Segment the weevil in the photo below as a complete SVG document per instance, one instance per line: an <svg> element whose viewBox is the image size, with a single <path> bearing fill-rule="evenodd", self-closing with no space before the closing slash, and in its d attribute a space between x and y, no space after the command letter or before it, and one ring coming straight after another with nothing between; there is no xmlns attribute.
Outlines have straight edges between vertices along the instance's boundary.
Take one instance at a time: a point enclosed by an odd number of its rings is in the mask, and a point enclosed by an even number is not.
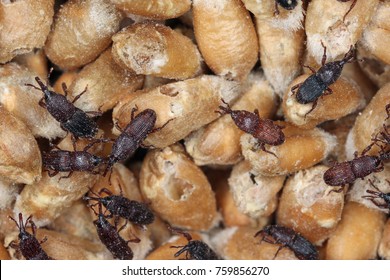
<svg viewBox="0 0 390 280"><path fill-rule="evenodd" d="M160 130L168 124L172 119L167 121L162 127L154 128L156 122L157 116L155 111L151 109L145 109L135 116L134 115L138 109L136 105L131 112L131 120L123 130L116 121L115 126L121 133L114 141L111 153L107 159L107 165L103 175L105 177L107 173L112 167L116 162L127 159L140 147L142 142L148 135L152 133Z"/></svg>
<svg viewBox="0 0 390 280"><path fill-rule="evenodd" d="M326 171L323 176L323 178L326 184L332 186L342 186L334 192L341 192L346 184L352 184L356 179L360 178L362 179L372 173L377 172L381 172L384 168L383 161L390 159L390 151L381 150L378 155L374 155L370 156L364 154L373 146L371 144L363 150L363 151L360 157L356 151L354 155L355 157L353 160L340 163L337 163Z"/></svg>
<svg viewBox="0 0 390 280"><path fill-rule="evenodd" d="M221 99L225 106L219 106L220 111L214 111L222 115L225 114L230 114L237 127L243 131L250 134L257 139L259 148L265 152L272 154L276 157L275 154L265 149L265 144L273 146L277 146L283 144L285 140L285 136L282 130L283 127L276 124L271 120L267 119L260 118L259 113L256 108L253 113L245 110L232 110L227 102Z"/></svg>
<svg viewBox="0 0 390 280"><path fill-rule="evenodd" d="M134 200L131 200L123 196L122 189L120 186L120 195L112 195L114 194L106 188L101 189L98 193L93 192L90 188L90 192L96 196L92 197L86 195L82 198L87 201L92 200L96 201L104 206L112 215L124 218L134 224L141 226L151 224L154 220L154 214L149 208L146 203L139 202ZM103 197L99 194L104 193L108 194L108 196Z"/></svg>
<svg viewBox="0 0 390 280"><path fill-rule="evenodd" d="M65 96L50 90L49 91L48 84L46 85L41 81L39 77L35 77L36 82L38 83L39 87L32 84L25 84L29 86L41 91L44 95L39 102L40 106L47 109L50 114L59 122L62 129L68 132L71 132L75 138L91 138L95 136L98 130L97 124L92 118L87 115L87 113L95 116L100 116L102 112L86 112L74 106L74 103L88 90L86 89L74 98L72 102L67 100L68 91L64 82L62 85L65 95Z"/></svg>
<svg viewBox="0 0 390 280"><path fill-rule="evenodd" d="M298 5L297 0L275 0L275 4L274 15L279 15L280 11L279 13L278 5L279 5L285 9L288 10L292 10Z"/></svg>
<svg viewBox="0 0 390 280"><path fill-rule="evenodd" d="M326 48L321 41L321 43L324 49L322 60L322 66L317 72L309 66L304 66L310 69L313 73L303 82L293 86L291 90L293 94L296 94L296 98L298 103L302 104L313 103L312 107L305 115L305 116L312 112L316 108L318 100L321 96L325 96L333 93L329 86L336 82L340 76L342 71L345 64L352 62L355 58L355 49L351 46L350 50L344 55L344 59L326 63Z"/></svg>
<svg viewBox="0 0 390 280"><path fill-rule="evenodd" d="M67 176L60 177L62 178L69 178L74 171L81 171L88 172L94 174L100 174L100 171L98 169L101 164L105 163L105 159L98 156L92 154L87 151L94 146L99 140L90 143L81 151L76 151L76 146L75 141L76 140L72 139L74 151L69 151L63 150L55 146L56 150L52 150L48 152L42 152L42 158L43 166L48 172L48 174L51 178L60 172L69 172ZM52 144L49 145L53 146Z"/></svg>
<svg viewBox="0 0 390 280"><path fill-rule="evenodd" d="M19 220L19 224L13 217L9 216L10 219L14 221L19 230L19 234L18 236L19 240L18 244L13 241L9 244L10 247L19 251L20 251L26 260L51 260L52 258L48 256L41 246L47 239L45 237L42 241L38 241L35 236L36 234L36 226L32 219L31 214L27 219L25 223L23 223L23 216L20 212L18 216ZM32 231L32 234L26 231L27 223L30 223Z"/></svg>
<svg viewBox="0 0 390 280"><path fill-rule="evenodd" d="M345 3L346 2L352 1L351 5L349 9L343 17L343 22L344 22L346 17L351 11L353 9L357 2L357 0L337 0L337 1Z"/></svg>
<svg viewBox="0 0 390 280"><path fill-rule="evenodd" d="M318 251L314 245L309 241L301 235L290 228L278 225L268 225L261 230L256 233L254 237L260 236L262 237L261 241L265 241L272 244L281 244L276 253L274 259L282 248L286 247L292 250L297 258L303 260L317 260L319 256L318 255ZM269 239L270 236L273 239Z"/></svg>
<svg viewBox="0 0 390 280"><path fill-rule="evenodd" d="M118 234L126 225L125 223L118 231L115 225L114 227L107 219L107 217L102 211L102 205L103 204L99 203L99 213L96 213L92 206L91 208L98 217L97 220L93 221L97 231L100 240L112 254L115 259L125 260L129 260L133 259L134 253L128 245L129 242L133 242L137 243L141 240L137 238L126 241Z"/></svg>
<svg viewBox="0 0 390 280"><path fill-rule="evenodd" d="M192 236L189 233L177 228L173 228L169 225L167 225L168 229L173 232L181 234L187 239L188 243L183 246L171 246L171 248L182 248L174 254L174 257L178 257L185 252L185 256L187 260L219 260L220 258L206 243L200 240L192 240Z"/></svg>
<svg viewBox="0 0 390 280"><path fill-rule="evenodd" d="M371 190L367 190L365 191L371 195L366 195L361 197L363 198L367 198L367 199L372 201L376 206L382 209L386 209L390 211L390 191L389 193L385 193L379 190L379 188L375 186L371 180L367 180L371 183L370 184L376 191ZM382 199L383 202L381 203L376 200L377 199ZM390 185L390 181L388 180L386 180L389 185Z"/></svg>

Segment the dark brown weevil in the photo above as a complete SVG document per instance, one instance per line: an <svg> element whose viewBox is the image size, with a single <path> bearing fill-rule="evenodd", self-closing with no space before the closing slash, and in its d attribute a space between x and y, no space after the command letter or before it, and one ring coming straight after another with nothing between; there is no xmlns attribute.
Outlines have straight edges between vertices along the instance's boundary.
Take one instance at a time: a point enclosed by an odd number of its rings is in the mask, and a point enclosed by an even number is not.
<svg viewBox="0 0 390 280"><path fill-rule="evenodd" d="M271 120L267 119L260 118L259 114L256 108L253 113L245 110L232 110L227 102L221 99L225 106L219 106L220 111L215 111L222 115L226 114L230 114L237 127L243 131L250 134L257 139L258 143L258 147L265 152L272 154L276 157L275 154L265 149L266 144L273 146L277 146L283 144L285 140L285 136L282 130L284 128L276 124Z"/></svg>
<svg viewBox="0 0 390 280"><path fill-rule="evenodd" d="M120 195L113 195L113 193L107 189L103 188L97 193L93 192L90 188L90 192L95 195L94 197L85 195L83 199L87 201L93 200L98 202L102 204L112 215L124 218L134 224L141 226L151 224L154 220L154 214L149 208L146 203L139 202L134 200L131 200L123 196L122 189L121 190ZM108 196L103 197L99 194L104 193L108 194Z"/></svg>
<svg viewBox="0 0 390 280"><path fill-rule="evenodd" d="M47 109L50 114L60 123L62 129L68 132L71 132L75 138L91 138L95 136L98 130L97 124L92 118L87 115L87 113L95 116L100 116L102 112L86 112L74 106L74 104L86 91L86 89L74 98L72 102L68 101L67 97L68 93L65 83L62 84L65 96L57 93L48 89L48 85L46 85L41 81L39 77L35 77L36 82L38 83L39 87L31 84L25 84L29 86L41 91L44 95L39 102L40 106Z"/></svg>
<svg viewBox="0 0 390 280"><path fill-rule="evenodd" d="M32 219L31 214L27 219L25 223L23 223L23 217L21 212L18 216L19 220L19 224L13 217L9 216L10 219L14 221L19 230L19 236L18 234L19 242L18 244L13 241L9 244L10 247L19 251L20 251L23 256L26 260L51 260L52 258L48 256L46 252L42 249L41 244L45 242L46 238L41 241L38 241L35 236L36 234L36 226ZM26 231L27 223L30 223L32 231L32 234Z"/></svg>
<svg viewBox="0 0 390 280"><path fill-rule="evenodd" d="M107 165L105 170L103 176L105 176L115 163L128 158L141 146L142 141L146 139L149 134L160 130L168 124L172 119L167 121L162 127L154 128L156 122L157 116L155 111L151 109L145 109L135 116L134 115L138 109L136 107L132 109L131 115L131 119L129 123L124 129L120 128L116 122L115 127L122 133L114 141L111 153L107 159Z"/></svg>
<svg viewBox="0 0 390 280"><path fill-rule="evenodd" d="M129 260L133 259L133 253L131 249L128 245L129 242L133 242L137 243L141 240L137 238L126 241L118 234L126 225L126 224L122 226L119 230L108 221L106 216L102 213L102 207L99 202L99 213L96 213L92 206L91 208L98 217L94 222L93 222L95 226L100 240L112 254L115 259L125 260Z"/></svg>
<svg viewBox="0 0 390 280"><path fill-rule="evenodd" d="M69 172L67 176L64 176L60 178L69 178L74 171L82 171L87 172L93 174L100 174L99 168L105 161L104 159L90 153L88 151L97 141L89 143L82 151L76 151L75 139L72 139L74 151L69 151L63 150L51 144L49 144L57 149L42 153L42 160L44 169L48 171L48 174L51 178L60 172Z"/></svg>
<svg viewBox="0 0 390 280"><path fill-rule="evenodd" d="M187 260L217 260L221 259L206 243L200 240L192 240L192 237L189 233L177 228L173 228L167 224L168 229L174 233L182 234L188 241L187 245L181 246L171 246L171 248L182 248L173 255L176 257L178 257L185 252L185 256Z"/></svg>
<svg viewBox="0 0 390 280"><path fill-rule="evenodd" d="M328 95L333 93L329 86L336 82L340 76L342 71L345 64L353 61L355 57L355 50L352 45L350 49L341 60L326 63L326 47L322 44L324 49L324 53L322 59L322 66L317 72L309 66L304 66L311 70L314 73L310 76L303 82L293 86L291 90L294 95L296 92L296 98L298 103L302 104L313 103L312 108L305 115L305 116L312 112L316 108L318 99L322 96Z"/></svg>
<svg viewBox="0 0 390 280"><path fill-rule="evenodd" d="M293 230L293 229L278 225L268 225L261 230L255 234L255 237L260 236L262 237L261 241L265 241L272 244L281 244L276 253L274 259L282 248L286 247L292 250L297 258L303 260L317 260L319 256L316 247L309 241L298 233ZM268 238L271 237L272 239Z"/></svg>
<svg viewBox="0 0 390 280"><path fill-rule="evenodd" d="M383 161L390 159L390 151L381 150L378 155L369 156L365 154L368 148L367 148L362 152L362 156L358 156L357 152L355 152L355 157L353 160L340 163L337 163L326 171L323 176L323 178L326 184L332 186L342 186L335 192L341 192L345 185L353 183L356 179L360 178L362 179L372 173L377 172L381 172L384 168Z"/></svg>

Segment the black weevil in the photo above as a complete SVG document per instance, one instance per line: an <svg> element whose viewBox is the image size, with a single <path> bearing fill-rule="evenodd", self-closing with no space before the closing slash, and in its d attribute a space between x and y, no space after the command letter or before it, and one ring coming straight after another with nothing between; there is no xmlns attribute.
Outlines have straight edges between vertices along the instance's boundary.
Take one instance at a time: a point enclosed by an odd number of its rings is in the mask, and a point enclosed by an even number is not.
<svg viewBox="0 0 390 280"><path fill-rule="evenodd" d="M296 98L298 103L302 104L313 103L312 108L305 115L305 116L311 112L316 108L318 99L322 96L328 95L333 93L329 86L336 82L340 76L344 66L347 63L352 62L355 57L355 49L351 46L350 50L345 54L344 59L326 63L326 47L322 44L324 51L322 62L322 66L317 72L309 66L304 66L309 68L313 73L303 82L293 86L291 90L294 95L296 92Z"/></svg>
<svg viewBox="0 0 390 280"><path fill-rule="evenodd" d="M74 98L72 102L68 101L67 97L68 93L65 83L62 84L65 96L49 90L48 85L45 85L38 76L34 78L40 87L30 84L26 84L26 86L30 86L43 92L44 96L39 100L39 105L47 109L50 114L60 123L62 129L68 132L71 132L75 138L91 138L95 136L98 130L97 124L92 118L87 115L87 113L95 116L100 116L102 112L86 112L74 106L74 104L86 91L86 89Z"/></svg>
<svg viewBox="0 0 390 280"><path fill-rule="evenodd" d="M265 241L272 244L281 244L275 255L275 258L279 252L282 248L287 247L292 250L297 258L303 260L317 260L319 256L316 247L309 241L291 228L286 227L278 225L268 225L261 230L256 233L254 237L260 236L262 237L261 241ZM272 239L267 238L271 237Z"/></svg>
<svg viewBox="0 0 390 280"><path fill-rule="evenodd" d="M14 221L19 230L19 236L18 234L19 241L19 245L13 241L9 244L10 247L20 251L26 260L51 260L52 258L48 256L41 246L42 243L46 241L46 238L41 241L38 241L35 236L36 234L36 225L32 220L32 216L28 217L25 223L23 223L23 216L20 212L18 216L19 220L19 224L13 217L9 216L10 219ZM27 223L31 223L32 234L26 231Z"/></svg>

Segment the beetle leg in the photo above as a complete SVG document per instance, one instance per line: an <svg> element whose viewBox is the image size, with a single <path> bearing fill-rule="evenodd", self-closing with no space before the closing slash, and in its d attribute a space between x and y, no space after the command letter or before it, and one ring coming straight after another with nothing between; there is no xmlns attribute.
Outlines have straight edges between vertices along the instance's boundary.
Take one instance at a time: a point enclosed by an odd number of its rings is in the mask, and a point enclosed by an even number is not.
<svg viewBox="0 0 390 280"><path fill-rule="evenodd" d="M167 228L172 232L177 234L177 233L181 234L189 241L193 240L192 239L192 237L189 233L178 228L172 228L170 224L166 223Z"/></svg>
<svg viewBox="0 0 390 280"><path fill-rule="evenodd" d="M83 94L87 92L87 89L88 85L87 85L84 90L73 99L72 104L74 104Z"/></svg>
<svg viewBox="0 0 390 280"><path fill-rule="evenodd" d="M73 171L71 171L67 174L69 175L64 176L61 176L58 181L62 180L63 179L70 178L73 173Z"/></svg>
<svg viewBox="0 0 390 280"><path fill-rule="evenodd" d="M6 248L7 249L9 247L16 250L19 250L19 243L16 242L12 240L8 245Z"/></svg>
<svg viewBox="0 0 390 280"><path fill-rule="evenodd" d="M379 166L378 164L378 167L372 172L380 172L384 170L384 166L382 161Z"/></svg>
<svg viewBox="0 0 390 280"><path fill-rule="evenodd" d="M132 108L131 113L131 122L133 120L135 116L134 115L137 110L138 112L138 107L136 104L134 108Z"/></svg>
<svg viewBox="0 0 390 280"><path fill-rule="evenodd" d="M132 234L134 238L132 239L127 240L126 243L131 243L129 242L135 243L139 243L141 241L132 231L131 234Z"/></svg>
<svg viewBox="0 0 390 280"><path fill-rule="evenodd" d="M372 203L376 205L378 208L384 209L388 209L388 205L385 203L380 203L375 200L375 198L367 198L372 201Z"/></svg>
<svg viewBox="0 0 390 280"><path fill-rule="evenodd" d="M47 170L48 174L49 177L53 177L59 173L59 171L55 170L54 171L50 170Z"/></svg>
<svg viewBox="0 0 390 280"><path fill-rule="evenodd" d="M306 68L308 68L314 75L316 73L315 69L310 66L306 65L301 65Z"/></svg>
<svg viewBox="0 0 390 280"><path fill-rule="evenodd" d="M317 105L318 99L316 99L313 103L313 105L311 109L304 115L304 118L307 118L305 117L315 109Z"/></svg>
<svg viewBox="0 0 390 280"><path fill-rule="evenodd" d="M295 90L299 88L302 84L303 83L298 83L300 84L297 84L292 87L291 86L291 90L292 94L295 94Z"/></svg>
<svg viewBox="0 0 390 280"><path fill-rule="evenodd" d="M114 223L115 228L117 228L117 227L119 223L119 216L115 216ZM127 222L129 221L126 220L125 224L120 227L117 232L119 233L121 231L127 226Z"/></svg>
<svg viewBox="0 0 390 280"><path fill-rule="evenodd" d="M106 188L102 188L98 193L99 197L102 193L105 193L110 196L114 194L109 190Z"/></svg>
<svg viewBox="0 0 390 280"><path fill-rule="evenodd" d="M93 116L94 117L99 117L103 115L103 112L99 111L85 111L86 114L89 114Z"/></svg>
<svg viewBox="0 0 390 280"><path fill-rule="evenodd" d="M115 141L111 139L99 138L100 139L95 139L88 144L83 150L85 152L86 152L96 144L99 143L103 142L105 143L109 142L113 142Z"/></svg>
<svg viewBox="0 0 390 280"><path fill-rule="evenodd" d="M328 193L330 194L331 192L340 193L345 189L343 188L346 186L343 185L344 186L340 186L338 189L334 188Z"/></svg>
<svg viewBox="0 0 390 280"><path fill-rule="evenodd" d="M153 133L159 131L165 127L168 123L175 119L176 118L173 118L169 119L166 123L159 127L155 128L153 130L152 129L150 133Z"/></svg>
<svg viewBox="0 0 390 280"><path fill-rule="evenodd" d="M343 22L344 22L346 17L351 11L353 9L357 2L357 0L353 0L353 1L349 9L346 14L345 14L343 18Z"/></svg>
<svg viewBox="0 0 390 280"><path fill-rule="evenodd" d="M67 98L68 94L68 90L66 85L64 82L61 84L65 97Z"/></svg>
<svg viewBox="0 0 390 280"><path fill-rule="evenodd" d="M47 236L46 236L38 243L42 244L47 241Z"/></svg>
<svg viewBox="0 0 390 280"><path fill-rule="evenodd" d="M324 50L324 51L321 62L322 66L324 66L326 62L327 57L326 52L327 49L322 40L321 39L321 44Z"/></svg>
<svg viewBox="0 0 390 280"><path fill-rule="evenodd" d="M273 259L275 259L280 251L284 248L288 246L285 245L281 245L283 246L279 246L279 247L275 254Z"/></svg>
<svg viewBox="0 0 390 280"><path fill-rule="evenodd" d="M260 143L259 146L260 149L265 152L273 155L277 158L278 158L276 154L270 151L265 149L265 144L264 143Z"/></svg>
<svg viewBox="0 0 390 280"><path fill-rule="evenodd" d="M333 94L333 90L332 89L328 87L324 92L323 95L324 96L328 95Z"/></svg>
<svg viewBox="0 0 390 280"><path fill-rule="evenodd" d="M38 104L42 107L46 109L47 107L46 103L44 101L44 97L43 97L39 100Z"/></svg>
<svg viewBox="0 0 390 280"><path fill-rule="evenodd" d="M25 86L29 86L34 88L40 91L42 91L42 89L32 84L28 83L26 83Z"/></svg>
<svg viewBox="0 0 390 280"><path fill-rule="evenodd" d="M117 119L115 119L114 125L116 129L118 129L122 134L123 130L119 125L118 122L120 121Z"/></svg>
<svg viewBox="0 0 390 280"><path fill-rule="evenodd" d="M36 233L36 228L37 228L35 224L32 220L32 216L30 215L26 221L26 225L28 221L31 225L32 232L35 237Z"/></svg>

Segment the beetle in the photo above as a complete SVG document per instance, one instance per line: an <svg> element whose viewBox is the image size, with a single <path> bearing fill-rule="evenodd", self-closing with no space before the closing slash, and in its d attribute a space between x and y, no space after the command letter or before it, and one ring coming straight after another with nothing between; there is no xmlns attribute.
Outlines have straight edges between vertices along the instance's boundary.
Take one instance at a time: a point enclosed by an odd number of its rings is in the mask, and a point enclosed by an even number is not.
<svg viewBox="0 0 390 280"><path fill-rule="evenodd" d="M87 115L87 113L95 116L100 116L102 112L86 112L74 106L74 104L87 90L87 88L74 98L72 102L68 101L67 97L68 93L67 88L65 83L62 84L65 96L57 93L48 89L48 84L46 85L41 81L39 77L35 77L36 82L38 83L39 87L32 84L26 84L24 85L29 86L41 91L45 95L39 100L39 105L44 108L59 122L62 129L68 132L71 132L75 138L93 138L96 134L98 130L97 124L92 118ZM49 77L52 70L50 70Z"/></svg>
<svg viewBox="0 0 390 280"><path fill-rule="evenodd" d="M86 195L82 198L87 201L94 200L103 205L113 215L124 218L134 224L141 226L151 224L154 220L154 215L147 205L147 204L133 200L131 200L123 196L122 189L121 187L120 190L121 190L120 195L113 195L112 192L105 188L103 188L97 193L93 192L90 188L90 192L96 196L92 197ZM109 196L101 197L100 195L101 193L105 193Z"/></svg>
<svg viewBox="0 0 390 280"><path fill-rule="evenodd" d="M19 224L13 217L9 216L9 220L10 219L14 221L19 230L19 234L18 236L19 240L19 244L13 241L9 245L10 247L20 251L26 260L51 260L52 258L48 256L41 246L47 239L45 237L42 241L38 241L35 236L36 234L36 226L32 219L31 214L27 219L25 223L23 223L23 216L20 212L18 216L19 220ZM26 231L27 223L31 223L32 234Z"/></svg>
<svg viewBox="0 0 390 280"><path fill-rule="evenodd" d="M168 229L173 232L181 234L187 239L188 243L183 246L169 246L172 248L182 248L174 254L174 257L178 257L185 252L185 256L187 260L219 260L220 258L206 243L200 240L192 240L192 237L189 233L177 228L173 228L169 225L167 225Z"/></svg>
<svg viewBox="0 0 390 280"><path fill-rule="evenodd" d="M168 124L172 119L168 120L162 127L154 128L156 122L157 116L155 111L151 109L145 109L135 116L134 115L138 108L136 105L131 112L131 120L123 130L116 121L115 126L121 133L113 142L112 150L109 156L106 160L107 161L107 165L103 175L105 177L107 173L112 167L116 162L127 159L140 147L142 142L148 135L152 133L160 130Z"/></svg>
<svg viewBox="0 0 390 280"><path fill-rule="evenodd" d="M343 22L344 22L346 17L351 11L353 9L357 2L357 0L337 0L337 1L345 3L346 2L352 1L351 5L349 9L346 13L343 18Z"/></svg>
<svg viewBox="0 0 390 280"><path fill-rule="evenodd" d="M48 174L51 178L60 172L69 172L67 176L63 176L60 178L69 178L74 171L81 171L88 172L94 174L98 174L102 173L98 170L96 170L101 164L105 163L105 159L87 152L98 141L91 142L81 151L76 151L75 139L72 139L73 147L74 151L69 151L61 149L56 146L53 146L58 150L52 150L48 152L42 152L42 160L44 168L48 171ZM50 143L51 147L54 145Z"/></svg>
<svg viewBox="0 0 390 280"><path fill-rule="evenodd" d="M346 184L352 184L356 179L360 178L362 179L372 173L377 172L381 172L384 168L383 161L390 159L390 151L381 150L378 155L369 156L365 154L369 149L372 145L370 145L365 149L363 151L360 157L356 151L354 155L355 157L353 160L340 163L337 163L326 171L325 171L323 178L326 184L332 186L340 186L342 187L335 192L341 192Z"/></svg>
<svg viewBox="0 0 390 280"><path fill-rule="evenodd" d="M282 244L278 249L275 255L274 259L283 247L287 247L292 250L297 258L303 260L317 260L319 256L318 255L318 251L314 245L309 241L301 235L290 228L279 225L268 225L261 230L256 233L254 237L260 236L262 237L261 241L265 241L272 244ZM270 236L273 239L269 239Z"/></svg>
<svg viewBox="0 0 390 280"><path fill-rule="evenodd" d="M297 0L275 0L275 6L274 15L279 15L280 11L279 13L278 5L279 5L285 9L288 10L292 10L298 5Z"/></svg>
<svg viewBox="0 0 390 280"><path fill-rule="evenodd" d="M298 103L302 104L313 103L312 107L305 115L305 116L312 112L316 108L318 99L322 96L328 95L333 93L329 86L336 82L340 76L342 71L345 64L352 62L355 58L355 50L353 46L351 46L350 50L345 54L343 59L331 62L326 63L326 48L322 42L321 43L324 49L324 53L322 59L322 66L317 72L309 66L304 66L311 70L313 74L308 77L304 82L294 85L291 89L292 94L296 94L296 98Z"/></svg>
<svg viewBox="0 0 390 280"><path fill-rule="evenodd" d="M389 210L390 212L390 191L389 193L385 193L379 190L379 188L375 186L371 180L367 180L369 181L371 185L376 191L371 190L367 190L365 191L371 195L366 195L361 197L363 198L367 198L367 199L372 201L376 206L380 208ZM377 199L381 199L384 201L381 203L375 200ZM386 180L389 185L390 185L390 181L388 180Z"/></svg>
<svg viewBox="0 0 390 280"><path fill-rule="evenodd" d="M108 218L102 211L102 205L103 204L99 203L99 213L96 213L92 206L91 208L98 217L94 222L93 222L96 228L99 238L106 248L111 252L115 259L125 260L129 260L133 259L134 253L128 245L129 242L139 243L141 239L137 238L126 241L118 234L126 225L126 224L122 226L118 231L115 225L114 227L107 219Z"/></svg>
<svg viewBox="0 0 390 280"><path fill-rule="evenodd" d="M219 106L220 111L214 111L222 115L226 114L230 114L237 127L243 131L250 134L257 139L259 148L266 152L276 156L275 154L265 149L265 144L276 146L283 144L285 140L285 136L282 130L284 128L276 124L271 120L267 119L260 118L259 113L256 108L253 113L245 110L232 110L227 102L221 99L225 106Z"/></svg>

